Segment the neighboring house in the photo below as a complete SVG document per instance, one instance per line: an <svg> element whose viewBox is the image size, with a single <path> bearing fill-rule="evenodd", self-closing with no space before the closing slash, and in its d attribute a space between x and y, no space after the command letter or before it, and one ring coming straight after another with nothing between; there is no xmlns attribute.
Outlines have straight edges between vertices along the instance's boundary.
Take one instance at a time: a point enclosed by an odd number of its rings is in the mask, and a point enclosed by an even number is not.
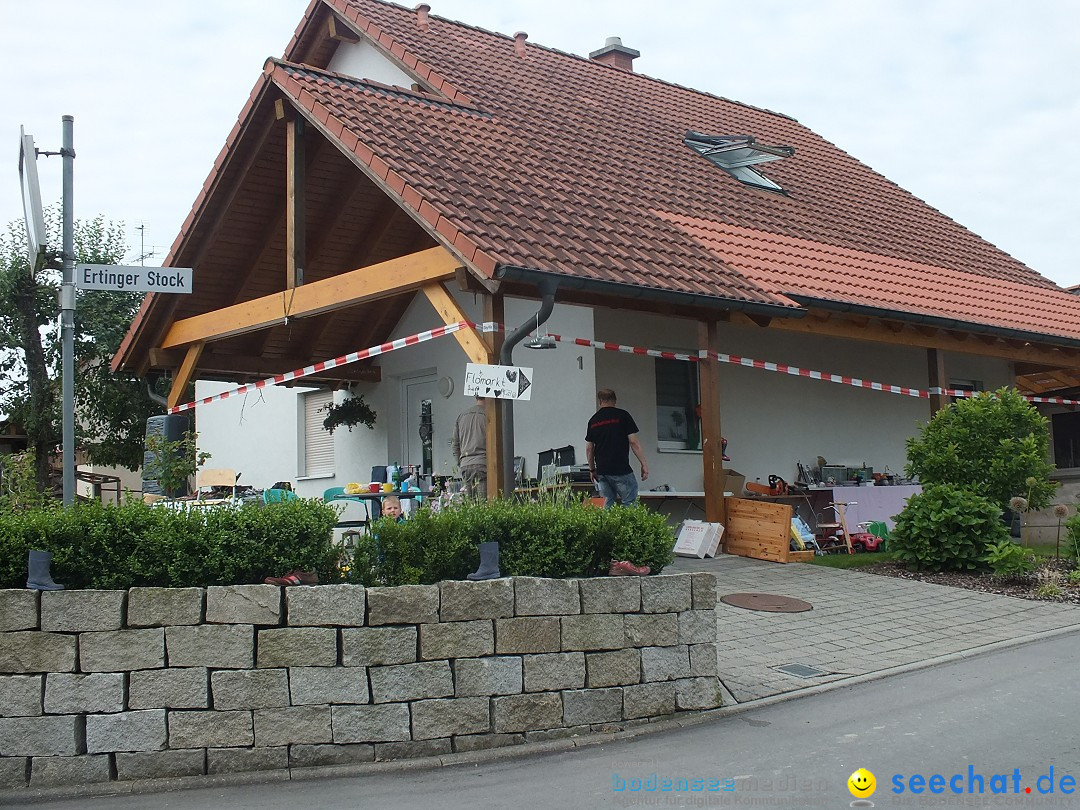
<svg viewBox="0 0 1080 810"><path fill-rule="evenodd" d="M313 0L281 59L269 59L165 263L196 268L192 295L148 296L114 360L114 368L173 371L172 406L192 379L202 396L463 319L504 323L507 331L537 319L542 287L554 285L554 313L539 333L695 354L702 349L918 389L944 387L988 389L1080 370L1080 300L977 236L787 116L634 73L636 52L614 40L587 59L431 15L426 3L410 9L371 0ZM792 480L797 460L903 469L906 439L943 403L714 361L694 363L562 343L555 352L515 351L514 363L535 368L533 400L515 406L514 449L534 476L537 452L571 443L584 461L584 431L597 388L612 387L637 420L651 467L648 485L705 491L709 518L722 517L719 434L730 439L731 466L753 479L776 473ZM297 389L269 388L199 407L199 431L216 464L237 468L252 486L292 478L303 495L368 477L371 465L422 460L421 413L430 409L432 468L450 472L449 440L455 415L470 404L461 394L465 362L498 362L501 337L467 331L308 376ZM379 414L376 428L323 433L319 408L345 388L363 393ZM501 452L489 454L492 487L502 482ZM497 443L502 414L493 407L491 441Z"/></svg>

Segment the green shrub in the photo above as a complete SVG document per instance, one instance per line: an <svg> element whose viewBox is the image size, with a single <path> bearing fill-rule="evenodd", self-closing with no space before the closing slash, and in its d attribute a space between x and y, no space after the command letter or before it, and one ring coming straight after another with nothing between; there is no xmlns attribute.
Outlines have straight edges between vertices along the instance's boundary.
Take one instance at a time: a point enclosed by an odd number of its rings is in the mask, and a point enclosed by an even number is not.
<svg viewBox="0 0 1080 810"><path fill-rule="evenodd" d="M1080 570L1073 570L1068 573L1066 577L1067 583L1071 586L1080 585Z"/></svg>
<svg viewBox="0 0 1080 810"><path fill-rule="evenodd" d="M639 506L602 510L567 501L525 502L498 501L465 503L436 511L421 508L402 523L380 518L372 527L374 536L362 542L354 553L349 575L353 581L368 585L432 584L444 579L459 580L478 568L478 543L494 541L500 543L500 569L503 576L575 577L605 574L612 559L629 560L658 572L672 561L675 537L664 516Z"/></svg>
<svg viewBox="0 0 1080 810"><path fill-rule="evenodd" d="M297 500L268 504L246 503L236 508L216 506L179 511L131 500L119 505L103 505L97 502L19 512L0 512L0 588L23 588L26 582L28 553L32 548L53 552L53 579L71 589L124 589L135 586L179 587L260 583L267 576L278 576L292 569L317 570L322 581L338 581L337 550L332 541L332 529L338 515L320 500Z"/></svg>
<svg viewBox="0 0 1080 810"><path fill-rule="evenodd" d="M1080 563L1080 512L1065 520L1066 534L1068 544L1068 550L1072 555L1079 565Z"/></svg>
<svg viewBox="0 0 1080 810"><path fill-rule="evenodd" d="M907 440L907 475L917 477L923 485L948 484L966 488L985 496L997 505L999 513L1005 509L1013 496L1025 496L1032 511L1046 508L1059 484L1048 479L1054 468L1048 463L1049 422L1014 389L1003 388L993 392L984 392L957 401L936 413L917 436Z"/></svg>
<svg viewBox="0 0 1080 810"><path fill-rule="evenodd" d="M1009 541L1008 531L1001 521L999 507L988 499L964 489L944 484L935 484L924 487L923 492L911 496L896 520L889 542L897 560L919 570L964 570L978 568L986 556L989 547Z"/></svg>
<svg viewBox="0 0 1080 810"><path fill-rule="evenodd" d="M1037 598L1055 600L1064 596L1064 590L1059 586L1052 583L1046 583L1035 589L1034 594Z"/></svg>
<svg viewBox="0 0 1080 810"><path fill-rule="evenodd" d="M988 565L995 576L1004 577L1017 576L1029 573L1034 570L1037 565L1037 560L1034 554L1010 540L987 544L987 552L983 559Z"/></svg>

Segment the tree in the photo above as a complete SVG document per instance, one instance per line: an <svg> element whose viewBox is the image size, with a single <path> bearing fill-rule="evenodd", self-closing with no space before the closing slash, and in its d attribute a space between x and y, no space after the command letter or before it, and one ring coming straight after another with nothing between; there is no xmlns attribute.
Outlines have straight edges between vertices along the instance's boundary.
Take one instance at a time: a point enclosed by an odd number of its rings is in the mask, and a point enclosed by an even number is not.
<svg viewBox="0 0 1080 810"><path fill-rule="evenodd" d="M1059 485L1048 477L1054 470L1048 461L1049 439L1049 422L1013 388L1002 388L994 392L984 392L959 400L935 414L919 435L907 440L908 476L917 476L923 484L951 484L985 496L1004 511L1014 496L1023 496L1032 510L1045 508Z"/></svg>
<svg viewBox="0 0 1080 810"><path fill-rule="evenodd" d="M35 463L35 479L42 492L50 488L50 461L62 435L59 306L60 271L53 264L31 268L25 250L25 233L21 220L10 223L6 234L0 234L0 410L25 428ZM91 462L137 469L141 462L145 418L160 410L147 393L144 383L131 375L113 375L108 365L142 299L138 294L101 291L83 291L77 295L75 326L75 381L76 443ZM75 262L117 265L126 251L120 224L107 223L100 217L75 223ZM49 245L62 244L58 211L54 208L45 210Z"/></svg>

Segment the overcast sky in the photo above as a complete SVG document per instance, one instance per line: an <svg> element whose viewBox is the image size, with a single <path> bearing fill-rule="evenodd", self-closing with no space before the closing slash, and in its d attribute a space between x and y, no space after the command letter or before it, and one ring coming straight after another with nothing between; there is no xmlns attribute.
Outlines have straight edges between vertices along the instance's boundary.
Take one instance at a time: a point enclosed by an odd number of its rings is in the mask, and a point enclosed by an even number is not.
<svg viewBox="0 0 1080 810"><path fill-rule="evenodd" d="M788 114L970 229L1062 285L1080 284L1080 161L1074 152L1080 131L1080 3L1075 0L680 0L649 4L627 0L429 0L433 14L510 35L524 29L532 42L585 56L614 35L642 53L634 67L641 73ZM268 57L281 55L306 7L305 0L184 0L170 4L136 0L0 0L0 53L5 61L7 94L0 111L0 207L0 225L22 217L16 152L20 124L34 137L39 151L60 149L62 115L75 116L75 217L123 221L129 235L129 263L137 263L143 231L147 265L162 262ZM38 160L45 204L61 198L61 162L55 157Z"/></svg>

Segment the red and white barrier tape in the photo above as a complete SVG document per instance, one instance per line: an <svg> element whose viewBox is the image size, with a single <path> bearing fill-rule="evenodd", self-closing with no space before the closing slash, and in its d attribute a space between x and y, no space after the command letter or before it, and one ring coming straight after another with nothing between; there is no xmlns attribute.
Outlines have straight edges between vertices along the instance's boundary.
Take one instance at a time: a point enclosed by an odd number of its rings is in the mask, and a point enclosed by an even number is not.
<svg viewBox="0 0 1080 810"><path fill-rule="evenodd" d="M483 332L497 331L501 326L491 322L476 324L466 321L461 321L422 332L345 355L282 374L277 375L205 398L168 409L168 413L174 414L263 388L295 380L358 361L429 341L468 328L476 328Z"/></svg>
<svg viewBox="0 0 1080 810"><path fill-rule="evenodd" d="M973 396L976 392L937 387L918 389L881 383L850 376L833 374L784 364L701 350L696 354L675 352L551 334L554 341L610 351L667 359L695 362L705 359L855 387L924 399L937 395L959 398ZM216 395L170 408L167 413L174 414L269 386L300 379L327 370L432 340L470 327L483 332L502 331L502 325L492 322L477 324L465 320L395 340L232 389ZM1024 399L1037 403L1068 405L1080 405L1080 400L1027 395Z"/></svg>

